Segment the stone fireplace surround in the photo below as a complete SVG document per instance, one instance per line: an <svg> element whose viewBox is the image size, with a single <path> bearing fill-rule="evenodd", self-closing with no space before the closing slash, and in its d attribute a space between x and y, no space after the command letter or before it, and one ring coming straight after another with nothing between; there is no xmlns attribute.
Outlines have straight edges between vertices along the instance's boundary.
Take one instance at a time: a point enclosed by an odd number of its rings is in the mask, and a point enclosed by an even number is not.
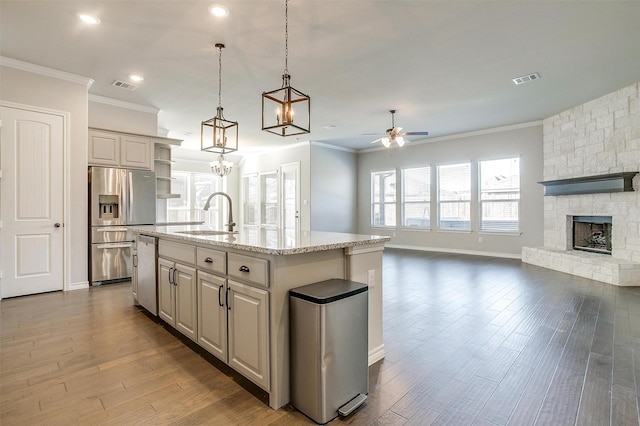
<svg viewBox="0 0 640 426"><path fill-rule="evenodd" d="M640 175L636 174L632 181L634 192L623 192L544 196L544 247L522 247L522 261L528 263L620 286L640 286ZM627 87L543 120L544 180L548 181L623 172L639 172L640 165L640 83ZM611 216L613 221L612 236L613 244L611 256L572 250L571 224L573 216Z"/></svg>

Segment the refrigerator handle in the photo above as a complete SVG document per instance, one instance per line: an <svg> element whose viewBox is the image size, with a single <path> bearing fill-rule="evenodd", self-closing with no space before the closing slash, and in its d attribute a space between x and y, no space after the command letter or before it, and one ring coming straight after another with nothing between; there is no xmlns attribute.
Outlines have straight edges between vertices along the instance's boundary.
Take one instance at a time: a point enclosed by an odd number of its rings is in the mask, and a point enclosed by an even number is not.
<svg viewBox="0 0 640 426"><path fill-rule="evenodd" d="M130 224L133 222L132 212L132 208L131 203L133 203L134 198L133 197L133 178L132 173L131 171L127 171L128 191L128 206L127 223Z"/></svg>
<svg viewBox="0 0 640 426"><path fill-rule="evenodd" d="M120 188L122 209L121 214L123 224L126 225L129 223L129 201L127 188L128 186L127 178L128 178L126 170L121 170L121 190Z"/></svg>

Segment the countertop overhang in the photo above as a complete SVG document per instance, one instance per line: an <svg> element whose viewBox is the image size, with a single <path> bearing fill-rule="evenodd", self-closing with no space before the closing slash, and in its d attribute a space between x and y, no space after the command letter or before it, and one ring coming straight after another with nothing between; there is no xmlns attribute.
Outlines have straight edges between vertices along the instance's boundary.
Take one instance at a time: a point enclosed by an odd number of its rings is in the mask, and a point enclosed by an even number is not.
<svg viewBox="0 0 640 426"><path fill-rule="evenodd" d="M214 230L209 227L189 225L163 226L146 225L128 227L133 233L152 236L201 245L222 247L272 255L290 255L360 246L385 244L391 238L387 236L369 235L312 231L298 231L278 229L245 228L234 234L212 235L190 235L182 232Z"/></svg>

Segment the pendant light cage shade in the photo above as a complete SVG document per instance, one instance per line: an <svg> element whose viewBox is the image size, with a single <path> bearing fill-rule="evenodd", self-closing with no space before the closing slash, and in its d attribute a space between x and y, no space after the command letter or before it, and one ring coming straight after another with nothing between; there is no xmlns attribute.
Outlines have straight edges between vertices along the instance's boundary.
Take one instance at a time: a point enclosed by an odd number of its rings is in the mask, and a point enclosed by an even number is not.
<svg viewBox="0 0 640 426"><path fill-rule="evenodd" d="M282 77L282 88L263 92L262 97L262 130L284 137L303 134L310 133L310 97L292 87L290 83L291 77L288 71L288 0L285 0L285 65Z"/></svg>
<svg viewBox="0 0 640 426"><path fill-rule="evenodd" d="M201 150L215 153L224 154L237 151L238 147L238 123L225 119L222 114L222 108L218 108L220 112L214 117L201 123Z"/></svg>
<svg viewBox="0 0 640 426"><path fill-rule="evenodd" d="M279 89L262 93L262 129L269 132L283 137L310 133L310 98L311 97L290 86L290 76L286 73L283 77L283 86Z"/></svg>
<svg viewBox="0 0 640 426"><path fill-rule="evenodd" d="M222 75L222 51L226 46L222 43L216 43L215 46L218 50L218 104L215 117L205 121L201 122L201 150L221 154L221 155L238 150L238 122L225 119L221 101Z"/></svg>

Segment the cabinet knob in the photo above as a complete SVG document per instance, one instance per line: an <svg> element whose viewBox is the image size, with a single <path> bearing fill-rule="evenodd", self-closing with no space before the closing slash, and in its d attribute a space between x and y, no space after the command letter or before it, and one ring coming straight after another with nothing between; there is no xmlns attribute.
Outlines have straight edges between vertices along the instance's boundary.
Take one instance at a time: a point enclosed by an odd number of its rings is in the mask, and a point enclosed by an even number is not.
<svg viewBox="0 0 640 426"><path fill-rule="evenodd" d="M205 263L213 263L213 259L210 257L206 257L204 260Z"/></svg>
<svg viewBox="0 0 640 426"><path fill-rule="evenodd" d="M239 271L242 272L246 272L246 273L250 272L250 271L249 267L248 267L244 265L242 265L241 267L240 265Z"/></svg>

